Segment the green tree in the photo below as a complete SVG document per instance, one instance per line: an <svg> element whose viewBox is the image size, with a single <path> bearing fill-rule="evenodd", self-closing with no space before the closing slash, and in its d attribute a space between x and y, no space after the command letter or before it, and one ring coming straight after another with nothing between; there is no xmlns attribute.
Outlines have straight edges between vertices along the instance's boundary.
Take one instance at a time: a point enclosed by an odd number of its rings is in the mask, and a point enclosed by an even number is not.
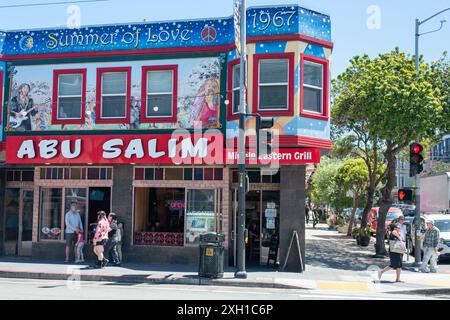
<svg viewBox="0 0 450 320"><path fill-rule="evenodd" d="M353 198L353 202L351 216L348 230L347 235L350 236L352 232L355 219L356 211L363 199L366 194L367 187L370 182L368 169L363 159L359 158L357 159L350 159L344 162L338 169L335 176L335 181L338 186L343 189L346 194L351 193Z"/></svg>
<svg viewBox="0 0 450 320"><path fill-rule="evenodd" d="M335 83L338 89L334 98L334 107L341 116L341 120L351 124L362 124L373 149L380 148L387 167L386 181L381 189L382 197L378 220L376 255L387 255L384 243L384 233L386 215L393 202L392 191L395 185L396 175L396 159L401 150L407 147L418 136L422 139L430 138L435 136L436 130L444 127L444 109L441 88L432 82L437 73L429 65L421 61L419 73L415 71L415 63L414 58L396 50L388 53L382 54L372 60L368 55L352 58L350 67L340 76Z"/></svg>
<svg viewBox="0 0 450 320"><path fill-rule="evenodd" d="M314 173L311 179L310 190L310 196L314 203L319 205L330 206L337 210L341 210L345 208L350 207L352 202L351 198L347 197L345 192L341 187L336 184L335 178L338 170L343 161L338 159L332 159L328 157L323 157L320 164Z"/></svg>

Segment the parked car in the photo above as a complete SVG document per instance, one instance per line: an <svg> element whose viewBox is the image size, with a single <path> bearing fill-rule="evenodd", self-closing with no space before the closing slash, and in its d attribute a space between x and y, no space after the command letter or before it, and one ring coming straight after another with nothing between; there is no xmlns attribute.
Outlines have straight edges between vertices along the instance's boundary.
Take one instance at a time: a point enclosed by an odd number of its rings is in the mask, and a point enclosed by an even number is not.
<svg viewBox="0 0 450 320"><path fill-rule="evenodd" d="M403 215L402 209L394 207L391 207L388 212L386 217L385 224L385 237L386 237L388 233L386 232L388 231L390 226L393 221L398 219L399 217ZM369 214L369 223L372 230L372 235L375 236L376 234L378 223L377 218L378 220L379 207L376 207L372 208Z"/></svg>
<svg viewBox="0 0 450 320"><path fill-rule="evenodd" d="M440 230L440 235L441 239L438 247L440 250L439 261L447 260L450 259L450 214L432 213L430 214L426 214L421 216L421 239L422 257L423 255L423 237L426 230L426 221L430 219L435 221L435 226ZM412 248L411 253L414 254L415 248L415 237L413 236L415 233L415 228L414 224L411 224L408 229L410 235L409 239L410 243L407 245Z"/></svg>

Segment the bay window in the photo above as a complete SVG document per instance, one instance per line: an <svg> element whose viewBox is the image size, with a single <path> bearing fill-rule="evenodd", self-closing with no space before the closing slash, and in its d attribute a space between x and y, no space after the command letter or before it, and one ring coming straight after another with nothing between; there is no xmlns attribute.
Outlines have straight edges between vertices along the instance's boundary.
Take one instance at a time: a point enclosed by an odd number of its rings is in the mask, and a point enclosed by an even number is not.
<svg viewBox="0 0 450 320"><path fill-rule="evenodd" d="M262 115L275 116L288 116L293 115L294 81L294 54L288 53L280 54L255 55L254 60L254 96L253 111Z"/></svg>
<svg viewBox="0 0 450 320"><path fill-rule="evenodd" d="M305 117L324 119L328 119L328 60L302 55L301 60L301 84L300 105L301 115Z"/></svg>

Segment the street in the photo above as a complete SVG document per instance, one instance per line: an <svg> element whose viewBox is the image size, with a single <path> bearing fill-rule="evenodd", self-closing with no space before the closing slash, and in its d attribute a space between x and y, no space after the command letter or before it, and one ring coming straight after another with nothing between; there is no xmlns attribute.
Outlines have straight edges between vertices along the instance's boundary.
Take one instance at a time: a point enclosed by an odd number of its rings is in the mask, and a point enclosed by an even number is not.
<svg viewBox="0 0 450 320"><path fill-rule="evenodd" d="M121 285L104 282L82 282L77 286L68 285L68 281L54 281L6 279L0 279L0 300L29 300L33 299L48 300L99 300L181 300L341 300L345 299L358 300L389 300L394 299L399 300L418 299L433 299L429 297L394 294L366 294L362 295L353 293L343 292L317 291L304 290L251 288L195 286L145 285L147 284L131 285L126 284Z"/></svg>

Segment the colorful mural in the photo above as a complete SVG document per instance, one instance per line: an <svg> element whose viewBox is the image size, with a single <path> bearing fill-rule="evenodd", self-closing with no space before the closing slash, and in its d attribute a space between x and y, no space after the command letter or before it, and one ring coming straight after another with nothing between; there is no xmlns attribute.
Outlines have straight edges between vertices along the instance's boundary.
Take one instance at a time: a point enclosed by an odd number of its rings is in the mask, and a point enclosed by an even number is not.
<svg viewBox="0 0 450 320"><path fill-rule="evenodd" d="M187 129L199 126L206 128L217 128L220 120L219 104L220 100L220 58L197 58L195 59L181 59L104 63L96 63L60 65L18 66L12 69L11 97L8 106L8 122L9 126L5 129L11 131L47 131L70 130L107 130L130 129L172 129L183 128ZM142 66L162 66L165 65L178 65L178 80L177 123L140 123L141 107ZM129 123L115 124L96 124L96 108L98 104L96 100L97 80L97 68L109 68L131 66L131 80L130 119ZM58 125L52 124L53 71L64 69L80 69L87 68L86 91L85 122L81 125Z"/></svg>
<svg viewBox="0 0 450 320"><path fill-rule="evenodd" d="M114 25L85 27L77 29L53 29L29 31L0 32L0 53L7 56L83 52L99 52L123 50L170 49L185 47L201 47L224 46L234 44L235 38L232 17L200 20ZM300 34L325 41L331 41L331 19L326 15L296 6L280 6L278 7L264 7L248 8L247 13L247 31L249 37L255 37L279 35Z"/></svg>

